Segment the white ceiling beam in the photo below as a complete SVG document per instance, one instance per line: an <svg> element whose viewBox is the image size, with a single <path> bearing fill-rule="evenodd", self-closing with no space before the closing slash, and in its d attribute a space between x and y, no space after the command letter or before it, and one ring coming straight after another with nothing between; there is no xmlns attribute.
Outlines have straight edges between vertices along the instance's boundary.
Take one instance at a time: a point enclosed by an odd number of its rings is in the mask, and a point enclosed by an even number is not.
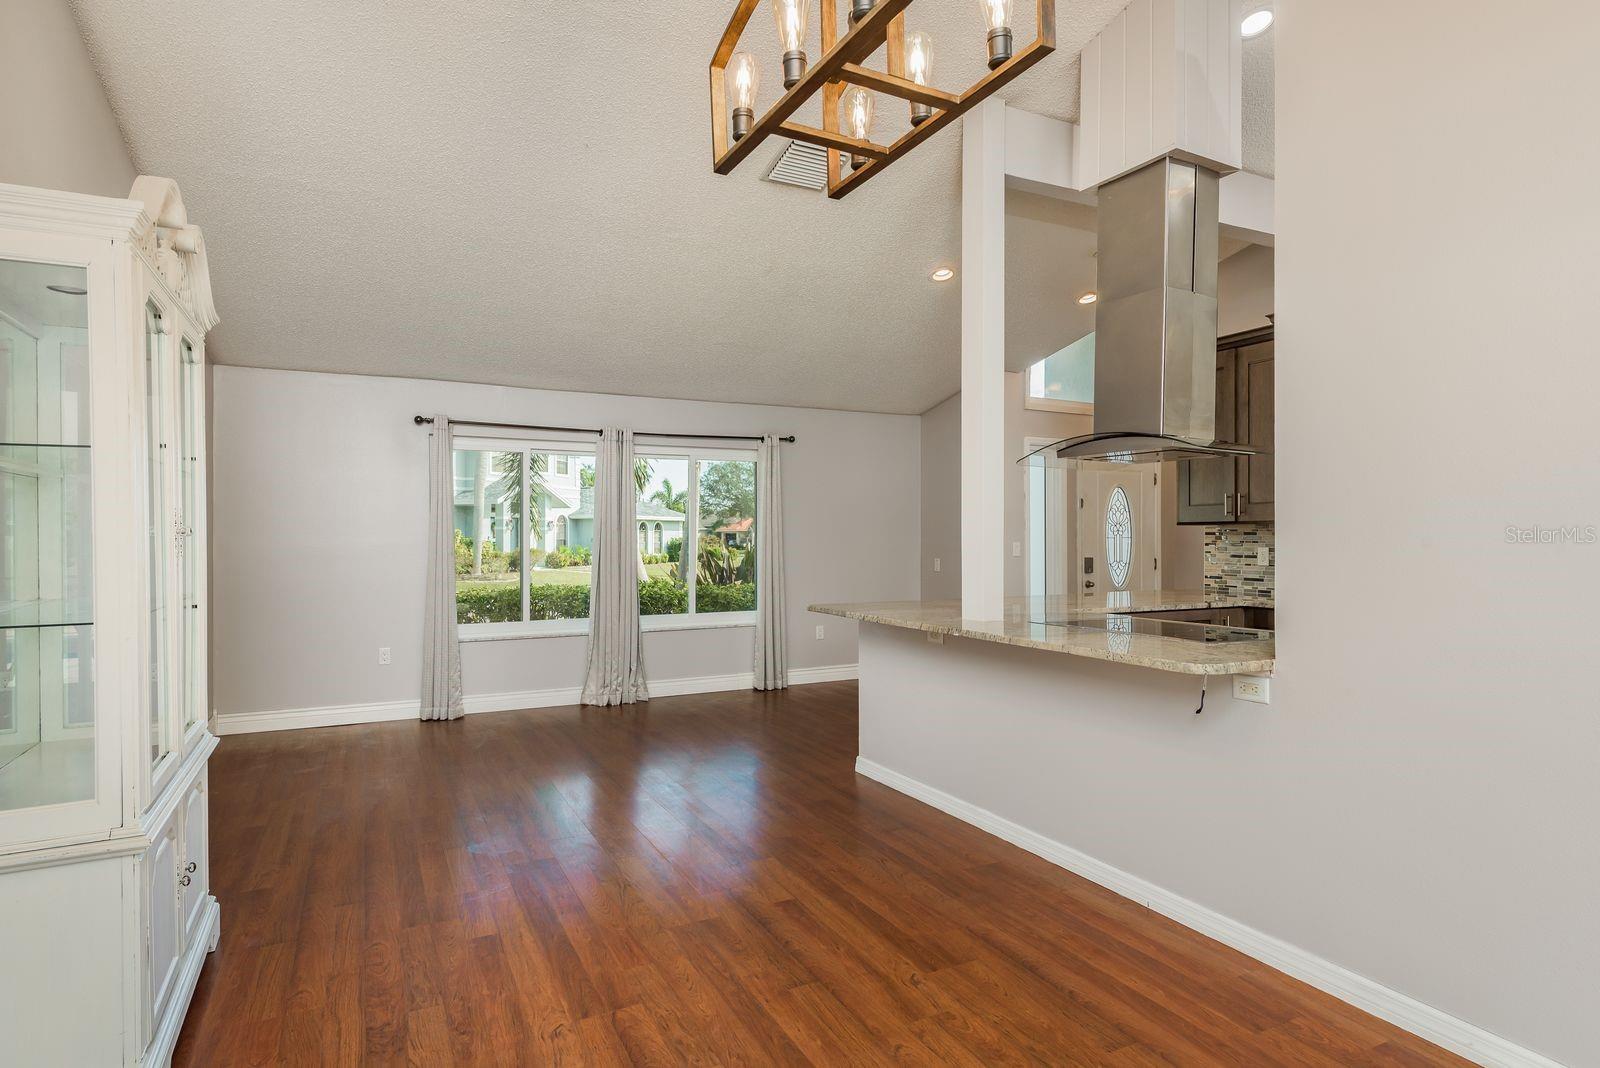
<svg viewBox="0 0 1600 1068"><path fill-rule="evenodd" d="M1007 132L1005 101L993 96L963 115L961 363L961 564L962 616L977 620L1001 620L1004 613L1005 519L1004 488L1009 480L1005 446L1005 283Z"/></svg>

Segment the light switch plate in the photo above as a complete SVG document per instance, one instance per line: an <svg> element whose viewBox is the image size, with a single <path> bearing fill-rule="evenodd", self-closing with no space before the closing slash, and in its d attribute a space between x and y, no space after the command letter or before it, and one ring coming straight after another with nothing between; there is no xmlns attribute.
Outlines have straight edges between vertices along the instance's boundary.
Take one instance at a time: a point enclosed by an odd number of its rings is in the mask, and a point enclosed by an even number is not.
<svg viewBox="0 0 1600 1068"><path fill-rule="evenodd" d="M1270 565L1270 558L1271 550L1267 545L1262 545L1258 547L1256 554L1256 562L1257 566L1265 567Z"/></svg>
<svg viewBox="0 0 1600 1068"><path fill-rule="evenodd" d="M1253 703L1270 704L1270 678L1266 676L1252 675L1234 675L1233 680L1233 695L1236 699Z"/></svg>
<svg viewBox="0 0 1600 1068"><path fill-rule="evenodd" d="M937 558L933 558L932 566L934 573L939 573L941 570L941 559L936 557Z"/></svg>

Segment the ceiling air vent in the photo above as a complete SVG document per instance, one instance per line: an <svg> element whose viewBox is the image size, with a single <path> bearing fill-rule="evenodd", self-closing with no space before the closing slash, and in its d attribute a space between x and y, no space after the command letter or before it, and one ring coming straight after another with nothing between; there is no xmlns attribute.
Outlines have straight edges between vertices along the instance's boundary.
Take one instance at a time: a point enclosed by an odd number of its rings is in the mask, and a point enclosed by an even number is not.
<svg viewBox="0 0 1600 1068"><path fill-rule="evenodd" d="M767 181L797 186L813 190L821 190L826 187L828 174L827 150L817 146L791 140L766 176Z"/></svg>

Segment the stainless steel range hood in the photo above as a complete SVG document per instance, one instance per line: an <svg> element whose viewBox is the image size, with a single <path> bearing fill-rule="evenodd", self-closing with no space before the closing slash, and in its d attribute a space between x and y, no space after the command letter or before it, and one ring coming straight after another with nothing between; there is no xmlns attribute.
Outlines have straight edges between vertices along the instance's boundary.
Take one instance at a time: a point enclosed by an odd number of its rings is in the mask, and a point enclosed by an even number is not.
<svg viewBox="0 0 1600 1068"><path fill-rule="evenodd" d="M1044 449L1066 459L1095 459L1131 462L1204 457L1253 455L1254 449L1215 442L1219 174L1195 163L1165 157L1100 186L1093 434L1058 442Z"/></svg>

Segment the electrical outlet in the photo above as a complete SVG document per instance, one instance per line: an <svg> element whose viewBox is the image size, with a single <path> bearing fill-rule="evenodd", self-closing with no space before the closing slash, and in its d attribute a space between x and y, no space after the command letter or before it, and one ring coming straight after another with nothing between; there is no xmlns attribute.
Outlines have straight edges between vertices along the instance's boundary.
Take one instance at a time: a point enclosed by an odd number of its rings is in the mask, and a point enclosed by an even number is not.
<svg viewBox="0 0 1600 1068"><path fill-rule="evenodd" d="M1270 677L1254 675L1234 675L1233 680L1233 696L1237 699L1253 703L1270 704Z"/></svg>
<svg viewBox="0 0 1600 1068"><path fill-rule="evenodd" d="M378 663L381 665L390 665L392 661L391 647L380 647L378 650Z"/></svg>
<svg viewBox="0 0 1600 1068"><path fill-rule="evenodd" d="M1256 565L1263 567L1269 566L1271 558L1271 550L1267 545L1262 545L1257 547L1256 556Z"/></svg>
<svg viewBox="0 0 1600 1068"><path fill-rule="evenodd" d="M824 625L817 625L815 628L815 639L820 641L824 639Z"/></svg>
<svg viewBox="0 0 1600 1068"><path fill-rule="evenodd" d="M941 570L941 562L940 558L934 557L932 564L932 568L935 573L939 573Z"/></svg>

